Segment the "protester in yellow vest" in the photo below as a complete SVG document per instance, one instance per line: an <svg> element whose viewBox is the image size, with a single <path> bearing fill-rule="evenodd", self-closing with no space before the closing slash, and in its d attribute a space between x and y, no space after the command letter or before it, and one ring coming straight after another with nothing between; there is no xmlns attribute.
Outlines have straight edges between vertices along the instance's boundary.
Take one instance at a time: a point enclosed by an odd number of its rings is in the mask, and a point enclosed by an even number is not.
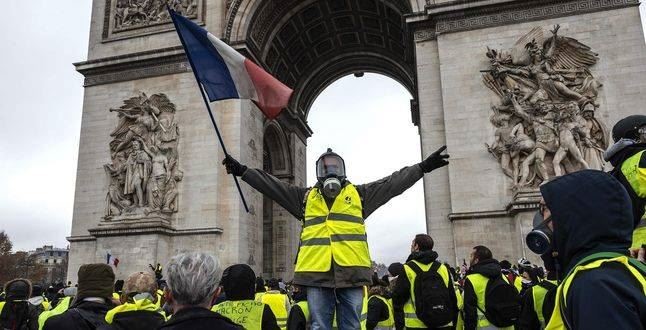
<svg viewBox="0 0 646 330"><path fill-rule="evenodd" d="M632 213L635 229L633 233L632 244L633 254L637 255L637 251L646 243L646 126L646 115L633 115L622 119L613 127L612 136L615 144L608 149L604 155L605 160L610 162L615 168L610 172L626 189L630 197L632 205Z"/></svg>
<svg viewBox="0 0 646 330"><path fill-rule="evenodd" d="M404 265L404 273L398 276L392 295L396 327L398 329L425 329L429 327L440 328L450 328L456 325L457 319L457 302L451 276L447 267L437 260L438 256L437 252L433 251L434 243L433 239L428 234L417 234L411 244L411 252ZM417 294L431 287L437 288L431 300L419 301ZM425 281L422 283L417 279L434 277L439 283ZM421 308L428 308L444 312L438 313L427 310L422 311ZM428 311L433 314L432 320L427 315ZM422 285L419 289L416 285ZM439 285L444 286L441 290Z"/></svg>
<svg viewBox="0 0 646 330"><path fill-rule="evenodd" d="M38 322L38 329L42 330L44 325L48 318L61 314L67 311L77 293L77 287L69 287L62 290L64 297L60 298L53 309L44 312L39 315Z"/></svg>
<svg viewBox="0 0 646 330"><path fill-rule="evenodd" d="M276 318L269 305L254 300L255 282L256 279L254 271L246 264L237 264L231 266L224 270L220 284L221 288L223 289L226 300L212 307L212 311L216 312L248 330L279 330Z"/></svg>
<svg viewBox="0 0 646 330"><path fill-rule="evenodd" d="M288 295L282 293L279 288L279 280L272 278L268 282L269 291L265 292L260 298L260 302L261 302L269 306L275 316L278 325L280 329L285 330L287 326L287 320L291 306Z"/></svg>
<svg viewBox="0 0 646 330"><path fill-rule="evenodd" d="M227 169L227 173L242 177L245 182L274 201L303 223L299 250L295 270L294 283L308 288L308 303L312 317L313 327L325 330L331 329L333 310L339 310L342 315L340 328L355 330L360 327L361 316L359 307L363 301L362 287L370 285L372 273L371 264L364 221L369 215L392 198L402 193L420 179L426 173L448 164L448 155L441 154L447 147L442 147L419 164L404 168L383 179L363 185L353 185L346 177L345 163L341 157L330 149L319 157L316 165L317 183L313 188L297 187L282 181L259 169L249 169L228 155L223 162Z"/></svg>
<svg viewBox="0 0 646 330"><path fill-rule="evenodd" d="M380 329L378 330L394 329L395 324L392 300L389 293L387 292L386 288L380 285L376 285L370 288L367 310L366 330Z"/></svg>
<svg viewBox="0 0 646 330"><path fill-rule="evenodd" d="M540 187L542 196L539 209L534 218L534 229L526 236L527 245L534 253L554 255L557 266L552 268L564 270L558 276L561 280L556 293L554 310L546 329L646 329L646 286L644 265L627 256L633 229L633 221L630 198L626 190L617 180L607 173L591 170L583 170L556 178Z"/></svg>
<svg viewBox="0 0 646 330"><path fill-rule="evenodd" d="M152 274L145 272L137 272L132 274L124 281L121 296L121 305L109 310L105 316L105 320L108 325L101 328L101 330L117 329L140 330L157 328L167 320L165 314L157 304L158 297L157 294L158 286L155 278Z"/></svg>
<svg viewBox="0 0 646 330"><path fill-rule="evenodd" d="M509 283L507 278L502 275L501 268L499 262L493 258L492 252L486 246L475 246L471 253L470 268L464 282L463 304L464 318L464 326L466 330L479 329L513 329L513 326L503 327L498 328L487 318L487 307L486 294L488 282L495 280L497 278L502 278L505 282ZM520 311L520 304L518 301L518 308Z"/></svg>
<svg viewBox="0 0 646 330"><path fill-rule="evenodd" d="M310 328L311 322L311 317L309 312L309 308L307 302L307 294L305 290L300 286L294 284L293 289L292 297L294 302L290 311L287 323L287 330L305 330Z"/></svg>

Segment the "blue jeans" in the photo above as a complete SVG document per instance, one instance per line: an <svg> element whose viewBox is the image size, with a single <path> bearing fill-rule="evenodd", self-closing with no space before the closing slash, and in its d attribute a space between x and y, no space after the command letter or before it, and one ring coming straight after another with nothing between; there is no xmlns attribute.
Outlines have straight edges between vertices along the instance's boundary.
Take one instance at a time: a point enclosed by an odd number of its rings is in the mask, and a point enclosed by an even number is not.
<svg viewBox="0 0 646 330"><path fill-rule="evenodd" d="M337 321L338 330L355 330L360 329L360 322L363 299L363 287L337 289L329 288L311 287L307 287L307 299L312 321L312 330L331 330L336 309Z"/></svg>

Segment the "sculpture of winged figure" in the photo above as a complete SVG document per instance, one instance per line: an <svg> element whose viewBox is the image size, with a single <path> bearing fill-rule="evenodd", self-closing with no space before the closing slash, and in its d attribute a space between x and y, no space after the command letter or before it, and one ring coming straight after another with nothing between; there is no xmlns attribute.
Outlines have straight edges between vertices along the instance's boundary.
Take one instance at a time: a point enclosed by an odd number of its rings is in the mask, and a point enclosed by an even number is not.
<svg viewBox="0 0 646 330"><path fill-rule="evenodd" d="M560 24L548 31L542 27L536 27L519 39L509 50L499 50L487 48L486 55L490 63L490 68L481 71L484 85L494 92L500 102L493 106L496 127L494 144L500 145L500 141L520 141L514 134L521 132L522 144L510 144L507 151L516 153L515 157L501 153L501 147L488 149L501 163L503 173L511 178L514 187L535 186L553 177L585 168L601 169L604 165L597 152L608 138L604 126L594 114L598 107L597 97L602 86L589 69L599 61L598 55L587 46L575 39L559 35ZM585 104L592 113L584 114ZM500 117L510 124L502 124ZM507 128L519 125L517 130ZM510 135L500 136L508 131Z"/></svg>

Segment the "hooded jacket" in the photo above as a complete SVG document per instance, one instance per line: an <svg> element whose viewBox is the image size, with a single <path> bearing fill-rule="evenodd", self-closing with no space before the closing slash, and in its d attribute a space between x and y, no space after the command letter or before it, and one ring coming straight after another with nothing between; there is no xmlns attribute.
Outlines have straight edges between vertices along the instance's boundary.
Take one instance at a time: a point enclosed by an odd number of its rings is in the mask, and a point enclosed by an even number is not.
<svg viewBox="0 0 646 330"><path fill-rule="evenodd" d="M24 279L16 279L6 283L4 290L6 294L6 301L0 313L0 327L4 329L21 330L33 330L38 329L38 315L39 311L37 307L30 304L28 300L32 292L31 281Z"/></svg>
<svg viewBox="0 0 646 330"><path fill-rule="evenodd" d="M557 178L541 187L541 193L551 213L553 228L553 247L558 253L557 259L564 271L558 275L562 278L583 258L597 252L611 252L627 254L631 243L633 224L631 204L627 191L617 180L607 173L591 170L584 170ZM604 266L577 274L568 290L566 316L577 329L638 329L646 327L646 300L641 287L636 285L634 277L621 265L608 264Z"/></svg>
<svg viewBox="0 0 646 330"><path fill-rule="evenodd" d="M646 206L646 200L637 195L630 183L629 183L621 170L622 164L629 158L641 151L646 149L646 143L639 143L626 146L611 157L608 161L613 165L614 169L610 173L626 188L632 204L632 211L634 227L638 226L641 219L644 214L644 210ZM641 157L639 166L642 168L646 168L646 152Z"/></svg>
<svg viewBox="0 0 646 330"><path fill-rule="evenodd" d="M465 329L476 329L478 324L477 305L478 298L477 297L473 285L467 278L464 282L464 303L463 307L464 317L464 323ZM468 273L469 274L480 274L490 279L492 279L498 276L502 276L502 270L498 261L494 259L485 259L472 266Z"/></svg>

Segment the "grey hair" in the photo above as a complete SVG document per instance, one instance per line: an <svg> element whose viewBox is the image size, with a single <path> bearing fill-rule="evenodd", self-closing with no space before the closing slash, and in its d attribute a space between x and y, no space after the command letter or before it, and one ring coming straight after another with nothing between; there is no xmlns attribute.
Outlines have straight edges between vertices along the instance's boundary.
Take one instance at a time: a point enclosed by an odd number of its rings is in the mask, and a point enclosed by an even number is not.
<svg viewBox="0 0 646 330"><path fill-rule="evenodd" d="M220 278L219 263L216 257L208 254L197 252L190 252L188 253L182 253L173 257L166 268L167 285L171 292L174 299L178 304L187 305L197 305L209 303L218 286Z"/></svg>

